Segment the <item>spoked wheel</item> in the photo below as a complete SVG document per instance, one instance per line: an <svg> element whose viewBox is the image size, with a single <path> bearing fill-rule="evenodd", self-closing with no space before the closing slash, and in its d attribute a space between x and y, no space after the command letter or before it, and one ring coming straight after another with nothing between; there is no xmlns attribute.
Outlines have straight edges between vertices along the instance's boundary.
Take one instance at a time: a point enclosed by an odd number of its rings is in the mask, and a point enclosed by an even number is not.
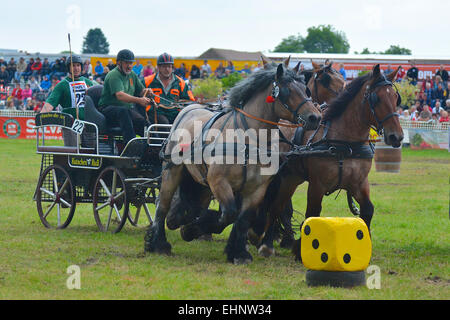
<svg viewBox="0 0 450 320"><path fill-rule="evenodd" d="M39 180L37 189L36 198L37 209L41 222L48 228L65 229L70 223L74 214L76 206L76 196L75 189L69 174L65 169L58 165L51 165L44 170Z"/></svg>
<svg viewBox="0 0 450 320"><path fill-rule="evenodd" d="M93 207L95 220L100 231L107 232L116 233L120 231L126 222L129 208L126 185L123 173L118 169L114 167L106 167L100 174L95 184L93 195Z"/></svg>
<svg viewBox="0 0 450 320"><path fill-rule="evenodd" d="M129 208L128 219L131 224L136 227L145 227L153 224L153 221L150 210L150 206L149 203L156 203L156 198L157 196L155 187L151 187L146 189L146 191L142 190L137 190L137 195L135 201L131 201Z"/></svg>

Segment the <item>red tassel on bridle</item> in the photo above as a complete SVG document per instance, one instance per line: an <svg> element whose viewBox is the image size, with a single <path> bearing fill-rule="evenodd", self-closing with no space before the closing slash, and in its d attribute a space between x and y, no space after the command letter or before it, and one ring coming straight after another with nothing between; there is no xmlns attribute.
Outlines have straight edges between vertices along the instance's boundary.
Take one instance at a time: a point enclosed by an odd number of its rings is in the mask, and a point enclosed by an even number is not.
<svg viewBox="0 0 450 320"><path fill-rule="evenodd" d="M266 97L266 101L267 103L271 103L275 102L275 98L272 96L270 95Z"/></svg>

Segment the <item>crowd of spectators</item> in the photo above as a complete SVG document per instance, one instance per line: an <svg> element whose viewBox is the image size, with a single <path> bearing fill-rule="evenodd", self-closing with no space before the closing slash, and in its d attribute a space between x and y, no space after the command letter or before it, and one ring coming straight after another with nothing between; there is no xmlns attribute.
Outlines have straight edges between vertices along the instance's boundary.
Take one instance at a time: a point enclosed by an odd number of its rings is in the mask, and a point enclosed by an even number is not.
<svg viewBox="0 0 450 320"><path fill-rule="evenodd" d="M52 91L56 84L67 76L68 72L66 64L66 57L62 57L50 62L48 58L31 58L27 61L22 57L16 62L14 58L6 61L0 56L0 109L19 110L31 110L39 112L48 96ZM413 106L402 106L397 111L401 114L401 118L416 121L424 121L432 123L449 122L450 102L450 84L448 72L442 64L432 77L428 76L422 81L418 80L419 69L412 62L410 67L406 71L402 66L397 74L396 81L407 81L418 88ZM183 62L173 71L176 75L186 80L214 77L220 79L228 76L233 73L238 72L243 77L262 68L261 62L250 67L247 63L240 70L236 69L232 61L227 61L226 66L221 62L214 71L208 63L208 60L204 60L202 66L192 65L190 71ZM86 59L83 65L83 76L103 85L107 73L116 67L111 58L105 66L99 61L92 67L90 59ZM149 60L144 67L138 58L132 70L142 79L155 73L156 69ZM341 63L338 71L346 78L345 66ZM386 75L394 71L389 63L384 71Z"/></svg>

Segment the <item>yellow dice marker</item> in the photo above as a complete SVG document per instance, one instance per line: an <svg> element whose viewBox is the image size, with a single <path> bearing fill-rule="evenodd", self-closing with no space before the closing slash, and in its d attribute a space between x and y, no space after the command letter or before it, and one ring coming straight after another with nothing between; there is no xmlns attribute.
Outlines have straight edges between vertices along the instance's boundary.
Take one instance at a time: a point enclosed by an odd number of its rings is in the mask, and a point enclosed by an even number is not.
<svg viewBox="0 0 450 320"><path fill-rule="evenodd" d="M301 232L301 251L302 261L305 267L312 270L335 271L361 271L367 268L371 259L372 247L369 231L364 221L358 218L310 217L303 224Z"/></svg>

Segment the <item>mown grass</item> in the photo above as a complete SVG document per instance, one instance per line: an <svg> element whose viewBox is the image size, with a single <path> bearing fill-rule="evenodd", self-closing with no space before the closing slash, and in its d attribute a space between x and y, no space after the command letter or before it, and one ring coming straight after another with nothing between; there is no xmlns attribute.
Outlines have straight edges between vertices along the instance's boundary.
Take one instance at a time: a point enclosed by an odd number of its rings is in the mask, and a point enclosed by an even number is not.
<svg viewBox="0 0 450 320"><path fill-rule="evenodd" d="M310 288L305 283L305 267L294 261L290 251L276 247L276 256L269 259L259 257L255 248L251 248L254 263L244 266L237 266L227 263L223 251L230 228L210 242L202 241L184 242L177 231L167 231L167 237L172 246L173 256L143 255L144 229L136 229L127 223L121 233L115 235L98 233L90 204L78 205L72 224L66 230L50 230L42 227L32 198L39 174L40 158L35 152L34 142L22 140L0 140L0 299L450 299L449 154L443 150L412 151L403 148L401 172L397 174L379 173L374 168L370 174L372 200L376 209L372 224L373 252L371 263L381 268L381 290L373 290L363 287L349 289L324 287ZM322 216L350 216L343 192L335 201L335 194L324 199ZM67 290L67 267L71 265L79 265L81 269L81 290ZM295 216L300 221L306 206L306 184L299 187L294 198L294 205L299 214Z"/></svg>

